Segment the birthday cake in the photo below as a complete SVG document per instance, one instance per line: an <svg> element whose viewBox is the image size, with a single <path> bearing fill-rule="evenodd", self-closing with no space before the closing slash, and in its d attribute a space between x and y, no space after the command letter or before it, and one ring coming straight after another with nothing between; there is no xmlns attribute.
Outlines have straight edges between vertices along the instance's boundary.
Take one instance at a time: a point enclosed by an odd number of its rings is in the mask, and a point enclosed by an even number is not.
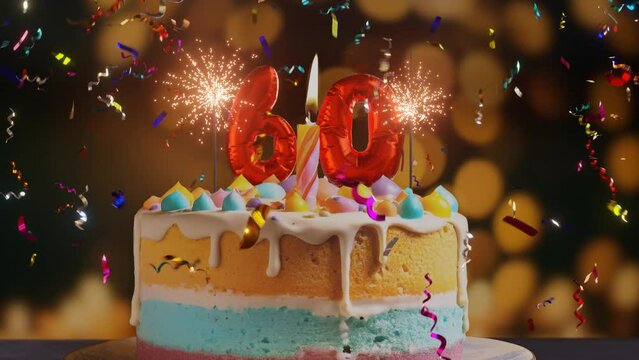
<svg viewBox="0 0 639 360"><path fill-rule="evenodd" d="M309 211L295 188L284 197L284 188L276 183L265 183L249 188L241 177L227 189L211 194L199 188L192 192L178 184L161 198L150 198L134 219L135 284L131 323L137 326L137 359L335 359L347 357L354 359L437 359L441 342L427 334L434 322L421 313L426 272L433 281L428 307L438 318L434 331L447 339L445 355L453 359L461 359L462 340L468 327L465 264L463 253L468 222L444 199L452 197L442 188L423 198L402 190L384 176L370 190L378 199L377 212L387 215L384 221L374 220L351 198L347 187L338 188L321 179L319 183L318 211ZM259 234L247 236L257 215L263 216ZM266 214L260 211L269 201L271 210ZM361 186L355 192L366 193L368 188ZM262 192L276 198L264 200Z"/></svg>

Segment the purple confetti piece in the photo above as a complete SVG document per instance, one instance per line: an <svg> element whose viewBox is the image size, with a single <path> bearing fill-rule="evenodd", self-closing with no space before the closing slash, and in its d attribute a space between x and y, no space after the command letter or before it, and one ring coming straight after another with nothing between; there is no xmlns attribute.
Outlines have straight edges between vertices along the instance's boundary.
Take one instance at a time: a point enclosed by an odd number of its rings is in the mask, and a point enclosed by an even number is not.
<svg viewBox="0 0 639 360"><path fill-rule="evenodd" d="M135 49L119 42L118 41L117 46L118 48L122 50L131 53L135 58L139 57L139 52Z"/></svg>
<svg viewBox="0 0 639 360"><path fill-rule="evenodd" d="M265 37L266 36L261 35L259 38L260 43L261 43L264 53L266 57L271 57L272 55L272 53L269 45Z"/></svg>
<svg viewBox="0 0 639 360"><path fill-rule="evenodd" d="M163 121L167 114L166 111L163 111L154 119L153 124L153 128L157 128L162 121Z"/></svg>
<svg viewBox="0 0 639 360"><path fill-rule="evenodd" d="M440 16L436 16L430 28L430 33L435 33L440 25L441 23L442 18Z"/></svg>

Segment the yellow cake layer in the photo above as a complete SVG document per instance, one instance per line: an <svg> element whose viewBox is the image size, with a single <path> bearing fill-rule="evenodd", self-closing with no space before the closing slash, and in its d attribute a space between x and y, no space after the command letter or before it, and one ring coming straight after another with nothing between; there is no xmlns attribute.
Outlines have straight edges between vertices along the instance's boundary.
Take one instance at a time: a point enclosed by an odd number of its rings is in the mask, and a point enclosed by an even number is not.
<svg viewBox="0 0 639 360"><path fill-rule="evenodd" d="M281 240L281 272L273 279L266 275L269 256L269 241L262 241L250 249L240 250L240 238L232 232L224 232L220 244L220 262L217 268L209 267L210 239L188 239L175 224L167 232L161 241L142 238L140 255L141 281L147 284L159 284L174 287L200 288L206 285L208 276L210 282L216 290L228 290L249 295L292 295L336 299L341 299L341 273L339 240L334 237L320 245L309 244L293 236L286 235ZM457 290L458 243L454 227L449 223L439 230L428 234L415 234L397 227L389 227L387 239L399 236L398 241L385 264L379 262L379 246L376 232L371 228L363 227L358 234L351 258L351 299L367 299L401 295L414 295L421 294L426 284L424 274L429 272L434 282L429 289L433 294ZM198 268L205 270L192 272L185 266L175 270L166 264L158 274L149 264L157 265L162 262L165 255L177 256L192 262L199 258Z"/></svg>

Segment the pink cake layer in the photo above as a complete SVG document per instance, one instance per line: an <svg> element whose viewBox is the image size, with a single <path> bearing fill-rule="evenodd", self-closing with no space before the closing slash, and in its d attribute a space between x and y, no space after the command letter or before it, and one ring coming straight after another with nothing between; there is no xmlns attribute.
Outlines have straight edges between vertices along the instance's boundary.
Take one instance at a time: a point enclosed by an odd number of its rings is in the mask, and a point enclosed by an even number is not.
<svg viewBox="0 0 639 360"><path fill-rule="evenodd" d="M301 353L293 357L271 357L249 358L232 355L221 355L187 352L180 350L164 348L157 346L138 340L137 343L137 360L155 360L159 359L166 360L328 360L339 359L335 350L305 350ZM399 353L387 355L371 354L359 354L355 357L350 358L353 360L441 360L435 350L426 353L406 354ZM447 347L443 355L453 360L462 360L463 344L460 342Z"/></svg>

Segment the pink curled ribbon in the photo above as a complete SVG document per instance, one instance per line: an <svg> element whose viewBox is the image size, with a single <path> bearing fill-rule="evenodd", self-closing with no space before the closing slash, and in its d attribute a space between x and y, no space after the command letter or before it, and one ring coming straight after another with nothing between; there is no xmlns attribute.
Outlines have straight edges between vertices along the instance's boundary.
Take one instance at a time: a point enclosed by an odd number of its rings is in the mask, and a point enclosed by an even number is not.
<svg viewBox="0 0 639 360"><path fill-rule="evenodd" d="M385 221L385 215L379 214L375 212L374 207L375 199L373 195L367 198L363 197L358 193L357 188L357 184L352 187L352 194L353 198L357 203L362 205L366 205L367 214L368 214L370 218L376 221Z"/></svg>
<svg viewBox="0 0 639 360"><path fill-rule="evenodd" d="M437 323L437 316L427 308L426 304L432 297L431 293L426 289L431 286L433 282L430 277L428 272L426 273L425 278L428 283L426 287L423 292L427 297L422 301L422 305L421 314L433 320L433 324L430 330L430 337L436 339L440 341L440 345L437 350L437 355L442 359L449 360L451 359L442 355L446 347L447 342L445 337L433 331Z"/></svg>
<svg viewBox="0 0 639 360"><path fill-rule="evenodd" d="M576 282L574 283L578 286L577 290L573 293L573 298L578 304L578 306L574 312L575 317L579 320L579 322L576 327L577 330L586 320L584 316L579 312L583 307L584 303L583 299L579 295L584 289L582 285Z"/></svg>

